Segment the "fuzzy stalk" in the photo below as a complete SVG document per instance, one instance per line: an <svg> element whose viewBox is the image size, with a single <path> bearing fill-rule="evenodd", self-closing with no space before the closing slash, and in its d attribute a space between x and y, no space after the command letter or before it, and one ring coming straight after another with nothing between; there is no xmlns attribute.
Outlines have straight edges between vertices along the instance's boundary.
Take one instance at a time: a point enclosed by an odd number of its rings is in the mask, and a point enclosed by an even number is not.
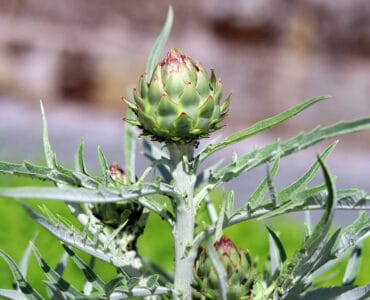
<svg viewBox="0 0 370 300"><path fill-rule="evenodd" d="M190 254L186 254L188 247L193 244L194 234L195 210L193 202L194 190L195 182L196 178L193 172L192 164L194 149L194 143L168 143L167 146L170 156L170 166L173 178L174 187L180 192L181 196L173 201L176 214L176 221L172 231L174 239L175 251L175 263L174 286L175 292L174 299L181 299L183 300L192 299L192 291L191 286L194 261L194 256Z"/></svg>

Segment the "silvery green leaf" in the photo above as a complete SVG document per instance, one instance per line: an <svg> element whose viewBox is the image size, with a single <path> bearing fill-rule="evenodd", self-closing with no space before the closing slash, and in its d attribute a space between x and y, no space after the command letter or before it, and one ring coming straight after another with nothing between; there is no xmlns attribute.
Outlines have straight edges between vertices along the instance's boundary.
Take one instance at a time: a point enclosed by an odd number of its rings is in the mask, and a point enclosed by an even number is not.
<svg viewBox="0 0 370 300"><path fill-rule="evenodd" d="M360 131L370 129L370 117L349 122L340 122L327 127L319 127L308 133L302 133L295 137L285 142L280 142L280 141L267 145L262 148L253 151L240 157L237 162L233 162L225 166L217 171L210 180L212 185L206 188L213 188L224 182L229 181L244 172L246 172L260 165L273 160L280 156L283 157L307 148L324 140L342 135Z"/></svg>
<svg viewBox="0 0 370 300"><path fill-rule="evenodd" d="M347 264L344 276L342 282L343 285L352 285L355 281L359 273L360 268L361 264L362 250L361 243L358 243L352 250L350 258Z"/></svg>
<svg viewBox="0 0 370 300"><path fill-rule="evenodd" d="M370 284L362 287L356 287L351 290L348 291L343 293L336 298L335 300L349 300L347 299L356 300L366 300L370 298Z"/></svg>
<svg viewBox="0 0 370 300"><path fill-rule="evenodd" d="M111 294L110 299L110 300L131 299L134 297L147 297L155 295L167 295L171 292L170 291L167 287L158 286L160 287L155 288L153 291L147 288L143 287L137 287L131 288L133 289L128 292L120 291L116 291Z"/></svg>
<svg viewBox="0 0 370 300"><path fill-rule="evenodd" d="M27 300L32 299L30 298L29 298L24 294L21 292L17 290L12 290L0 289L0 296L1 296L7 299Z"/></svg>
<svg viewBox="0 0 370 300"><path fill-rule="evenodd" d="M348 292L357 288L358 287L352 286L331 286L333 287L329 287L319 288L309 291L299 298L301 300L327 300L329 299L338 300L338 296L339 297L347 292ZM346 298L342 300L354 300L359 298Z"/></svg>
<svg viewBox="0 0 370 300"><path fill-rule="evenodd" d="M134 182L136 181L135 176L136 171L135 170L136 147L136 135L134 126L126 122L125 125L124 140L123 151L124 149L125 166L125 170L126 174L130 181L130 182ZM134 113L130 108L127 112L127 119L133 119L134 117Z"/></svg>
<svg viewBox="0 0 370 300"><path fill-rule="evenodd" d="M238 142L260 133L277 125L294 116L314 104L318 102L330 98L327 96L322 96L320 97L314 98L307 101L291 108L281 113L269 118L260 121L256 123L250 127L242 130L229 136L222 141L218 143L209 145L200 155L200 162L204 161L207 157L219 150L225 148L230 145Z"/></svg>
<svg viewBox="0 0 370 300"><path fill-rule="evenodd" d="M9 198L22 199L37 199L63 201L81 203L105 203L134 200L144 196L162 193L169 196L177 196L177 192L169 185L161 183L158 184L154 183L143 183L138 186L136 185L122 187L120 190L114 189L105 189L93 190L84 188L54 187L28 187L6 188L0 188L0 196Z"/></svg>
<svg viewBox="0 0 370 300"><path fill-rule="evenodd" d="M23 205L24 208L29 215L48 231L62 241L95 257L112 264L117 267L121 267L129 274L133 274L137 275L138 273L136 266L132 266L132 261L123 257L118 257L108 252L104 251L104 249L100 248L98 244L90 239L89 237L81 235L80 233L76 231L72 232L61 224L55 224L50 221L49 220L33 211L29 206Z"/></svg>
<svg viewBox="0 0 370 300"><path fill-rule="evenodd" d="M47 165L50 168L54 168L56 163L56 159L55 154L52 149L50 143L48 133L48 129L46 117L42 101L40 101L40 105L42 117L43 125L43 139L44 153Z"/></svg>
<svg viewBox="0 0 370 300"><path fill-rule="evenodd" d="M81 173L87 175L86 166L85 167L84 156L84 142L82 138L81 140L78 149L76 157L76 170Z"/></svg>
<svg viewBox="0 0 370 300"><path fill-rule="evenodd" d="M86 264L83 261L74 251L65 245L63 243L63 247L66 252L72 259L77 266L83 273L86 280L87 281L91 283L95 288L101 292L105 292L105 284L101 278Z"/></svg>
<svg viewBox="0 0 370 300"><path fill-rule="evenodd" d="M81 293L68 282L62 278L60 274L59 274L50 267L42 257L36 247L32 244L32 249L40 266L49 280L57 286L59 290L63 291L63 294L65 294L74 298L79 298L83 296Z"/></svg>
<svg viewBox="0 0 370 300"><path fill-rule="evenodd" d="M364 211L353 223L341 230L340 237L335 248L334 255L338 256L345 252L348 249L354 247L356 243L370 235L370 217Z"/></svg>
<svg viewBox="0 0 370 300"><path fill-rule="evenodd" d="M168 153L165 152L161 150L161 149L154 145L154 143L147 140L143 140L143 145L145 150L144 155L146 157L152 162L155 164L152 166L157 168L161 174L165 183L170 183L172 179L172 175L169 169L169 165L162 163L165 162L168 158Z"/></svg>
<svg viewBox="0 0 370 300"><path fill-rule="evenodd" d="M109 164L108 164L102 149L99 145L98 148L98 156L100 164L103 174L104 175L106 174L109 169Z"/></svg>
<svg viewBox="0 0 370 300"><path fill-rule="evenodd" d="M208 180L212 175L222 164L224 160L222 159L205 169L197 175L195 186L197 187L208 181Z"/></svg>
<svg viewBox="0 0 370 300"><path fill-rule="evenodd" d="M164 46L167 41L168 38L172 27L173 21L173 10L171 6L169 6L167 17L164 25L161 32L156 41L151 51L148 62L147 67L146 82L150 82L156 65L159 59L159 57Z"/></svg>
<svg viewBox="0 0 370 300"><path fill-rule="evenodd" d="M320 169L320 165L319 161L315 161L309 169L305 174L293 183L279 192L277 197L279 201L284 202L290 198L295 194L305 189L312 180L313 180L317 173ZM321 159L324 160L327 158L334 149L337 143L338 142L334 142L323 151L324 152L320 154Z"/></svg>
<svg viewBox="0 0 370 300"><path fill-rule="evenodd" d="M282 264L286 261L287 257L284 247L281 241L276 233L268 226L266 226L267 229L269 233L269 238L271 266L271 274L272 278L276 278L279 274L281 270L282 266Z"/></svg>
<svg viewBox="0 0 370 300"><path fill-rule="evenodd" d="M254 208L260 204L262 202L267 191L268 185L268 178L266 177L258 186L251 196L250 197L243 206L244 207L248 206L252 208ZM276 175L279 169L280 161L280 157L277 157L274 162L272 167L270 171L270 178L273 179Z"/></svg>
<svg viewBox="0 0 370 300"><path fill-rule="evenodd" d="M336 201L336 191L330 174L326 166L319 156L318 160L321 166L328 191L328 201L323 215L314 230L311 236L306 240L301 248L297 250L291 260L289 261L277 280L277 286L284 290L287 297L292 293L288 291L300 282L304 283L306 278L309 278L310 274L315 271L315 265L321 258L322 250L325 249L326 237L329 231L334 213ZM307 285L305 283L302 287Z"/></svg>
<svg viewBox="0 0 370 300"><path fill-rule="evenodd" d="M227 300L227 276L226 271L219 258L214 246L214 243L213 238L210 237L208 232L205 228L206 234L206 247L207 253L211 261L217 276L218 280L220 294L219 295L221 300Z"/></svg>
<svg viewBox="0 0 370 300"><path fill-rule="evenodd" d="M24 295L25 295L27 299L36 300L42 300L42 298L32 287L26 280L19 269L17 265L14 261L10 256L0 249L0 255L8 264L12 272L17 285L18 291Z"/></svg>
<svg viewBox="0 0 370 300"><path fill-rule="evenodd" d="M29 260L32 249L31 243L29 243L23 255L20 263L19 266L20 271L24 278L25 276L26 278L29 262ZM33 243L36 238L36 236L33 237L32 241Z"/></svg>

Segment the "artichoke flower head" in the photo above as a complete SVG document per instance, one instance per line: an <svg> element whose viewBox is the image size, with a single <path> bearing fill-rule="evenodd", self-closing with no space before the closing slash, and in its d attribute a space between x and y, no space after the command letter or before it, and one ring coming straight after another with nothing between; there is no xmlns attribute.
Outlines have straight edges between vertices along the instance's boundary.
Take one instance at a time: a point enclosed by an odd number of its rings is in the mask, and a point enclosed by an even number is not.
<svg viewBox="0 0 370 300"><path fill-rule="evenodd" d="M126 120L130 123L139 127L143 131L142 136L149 136L155 140L167 142L192 142L204 137L208 137L210 133L220 128L219 123L224 120L227 114L229 103L229 97L221 104L222 90L222 86L221 81L217 79L213 71L212 72L210 78L202 66L193 62L191 58L174 48L172 48L168 53L164 60L158 63L149 82L146 82L144 74L140 78L138 87L133 90L134 102L126 101L137 117L137 120Z"/></svg>
<svg viewBox="0 0 370 300"><path fill-rule="evenodd" d="M225 270L227 283L227 299L231 300L244 299L252 299L252 293L253 285L256 276L254 272L251 257L248 251L245 252L241 249L235 246L231 240L223 236L220 240L213 244L219 259ZM194 265L193 278L193 295L194 299L219 299L219 281L215 269L209 256L205 248L201 247Z"/></svg>

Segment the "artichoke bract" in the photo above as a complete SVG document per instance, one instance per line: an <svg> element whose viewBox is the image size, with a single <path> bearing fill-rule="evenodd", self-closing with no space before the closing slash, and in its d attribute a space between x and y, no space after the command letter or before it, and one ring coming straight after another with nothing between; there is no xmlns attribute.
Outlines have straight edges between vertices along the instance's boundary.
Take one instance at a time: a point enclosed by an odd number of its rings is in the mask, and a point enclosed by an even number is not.
<svg viewBox="0 0 370 300"><path fill-rule="evenodd" d="M223 237L213 245L226 272L227 282L227 300L246 299L252 299L252 290L255 277L254 274L251 258L249 252L245 252L241 249L237 248L231 240L225 237ZM201 247L197 258L194 265L194 274L193 283L194 299L219 299L219 284L217 275L215 270L205 248Z"/></svg>
<svg viewBox="0 0 370 300"><path fill-rule="evenodd" d="M225 101L221 101L223 88L220 80L218 80L212 70L210 78L202 66L193 62L191 58L174 48L168 52L164 60L159 63L156 67L149 83L145 81L145 76L141 76L138 87L133 90L134 102L127 102L129 106L137 116L137 120L126 120L130 123L137 126L143 130L143 136L150 136L155 140L169 142L189 142L197 140L204 137L208 137L210 133L220 128L219 123L224 120L227 114L229 103L229 96Z"/></svg>

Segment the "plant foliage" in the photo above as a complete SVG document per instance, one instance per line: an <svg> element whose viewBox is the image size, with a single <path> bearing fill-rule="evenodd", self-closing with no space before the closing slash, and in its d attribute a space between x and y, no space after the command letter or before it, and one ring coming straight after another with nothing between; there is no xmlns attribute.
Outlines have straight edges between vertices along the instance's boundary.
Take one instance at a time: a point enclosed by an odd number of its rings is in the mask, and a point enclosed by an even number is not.
<svg viewBox="0 0 370 300"><path fill-rule="evenodd" d="M250 127L233 134L218 142L211 142L201 150L197 150L195 143L159 143L143 139L144 154L152 163L138 179L135 175L136 145L140 140L133 126L126 123L124 141L125 168L108 163L102 150L98 147L98 155L102 171L100 176L89 174L84 159L84 145L82 140L76 153L76 169L68 169L59 163L49 141L47 123L42 102L41 107L43 123L43 142L46 165L42 166L28 162L18 163L0 162L0 173L34 178L51 182L55 186L47 187L0 188L0 196L18 200L31 217L60 241L65 252L56 268L51 267L34 244L30 243L19 266L8 254L0 250L0 255L7 263L14 276L14 289L0 289L0 296L11 299L43 299L27 280L27 266L32 252L46 278L45 285L50 299L125 299L136 297L191 299L192 295L215 295L206 289L201 291L191 290L192 273L199 249L207 251L210 258L208 267L214 268L220 299L228 298L227 269L214 248L215 242L219 241L225 228L253 219L263 221L289 212L319 210L323 211L321 219L311 231L307 230L300 246L290 258L277 231L267 225L270 242L270 256L264 272L255 276L248 283L248 292L241 299L365 299L370 297L370 285L358 286L354 285L361 261L361 241L370 235L370 217L363 211L351 225L332 231L333 216L336 210L370 210L370 194L357 188L336 190L335 178L329 171L325 161L336 146L336 141L328 146L317 158L303 175L285 188L277 190L274 184L282 158L326 140L346 134L370 129L370 117L317 128L309 132L304 132L285 141L278 140L235 158L226 164L217 163L205 169L204 164L212 154L277 125L329 97L317 97L289 109L277 115L258 122ZM175 270L173 279L162 270L141 258L136 247L137 240L143 232L149 211L157 214L166 221L173 234L175 249ZM267 165L266 176L240 207L234 207L234 193L230 191L218 210L210 198L211 191L236 177L261 165ZM349 253L350 257L341 286L324 287L317 285L315 279ZM146 82L150 81L161 52L170 32L173 20L173 13L170 7L165 25L151 53L147 67ZM52 212L44 206L38 211L26 204L27 200L63 201L80 225ZM85 262L75 249L88 254L92 260L99 259L113 266L117 271L116 276L105 281L95 272L93 264ZM82 291L62 275L70 260L79 270L86 285ZM194 217L204 209L208 211L210 222L197 222ZM320 170L325 181L318 185L311 185ZM134 119L134 114L130 110L126 119ZM232 253L239 255L242 251L233 249ZM197 268L204 267L198 263Z"/></svg>

